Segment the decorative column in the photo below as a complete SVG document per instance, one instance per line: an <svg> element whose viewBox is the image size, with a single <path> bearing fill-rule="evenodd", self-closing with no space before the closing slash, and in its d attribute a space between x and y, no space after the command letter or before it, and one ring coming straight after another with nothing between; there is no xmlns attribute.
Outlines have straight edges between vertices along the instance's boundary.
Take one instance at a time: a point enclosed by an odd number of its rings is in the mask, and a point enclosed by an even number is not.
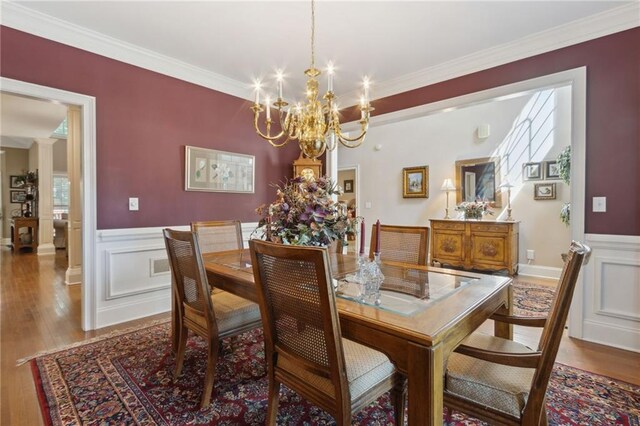
<svg viewBox="0 0 640 426"><path fill-rule="evenodd" d="M37 194L38 212L38 244L37 255L50 255L55 254L55 247L53 243L53 234L54 230L53 225L53 145L58 139L46 138L36 138L37 150L38 190Z"/></svg>
<svg viewBox="0 0 640 426"><path fill-rule="evenodd" d="M82 280L82 210L81 187L81 170L82 160L81 147L82 143L81 126L81 109L76 106L69 106L67 113L67 168L69 183L69 206L67 232L68 268L65 275L65 281L66 285L80 284Z"/></svg>

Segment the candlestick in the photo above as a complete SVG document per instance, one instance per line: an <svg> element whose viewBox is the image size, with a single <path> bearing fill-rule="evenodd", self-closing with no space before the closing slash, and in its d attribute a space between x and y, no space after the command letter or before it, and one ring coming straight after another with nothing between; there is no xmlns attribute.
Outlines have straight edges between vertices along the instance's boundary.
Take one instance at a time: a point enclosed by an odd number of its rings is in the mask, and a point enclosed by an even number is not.
<svg viewBox="0 0 640 426"><path fill-rule="evenodd" d="M380 222L378 219L376 222L376 241L375 254L379 254L381 250L380 235Z"/></svg>
<svg viewBox="0 0 640 426"><path fill-rule="evenodd" d="M364 254L365 240L365 225L364 218L361 223L361 227L360 232L361 233L360 238L360 247L359 252L360 256L363 256Z"/></svg>

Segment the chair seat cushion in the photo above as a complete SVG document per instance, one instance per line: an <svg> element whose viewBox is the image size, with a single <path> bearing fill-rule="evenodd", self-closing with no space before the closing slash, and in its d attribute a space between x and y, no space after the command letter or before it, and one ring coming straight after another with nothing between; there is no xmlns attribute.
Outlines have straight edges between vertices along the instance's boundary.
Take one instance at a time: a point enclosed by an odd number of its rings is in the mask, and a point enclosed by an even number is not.
<svg viewBox="0 0 640 426"><path fill-rule="evenodd" d="M492 363L456 353L449 356L445 379L445 387L448 392L518 417L528 398L535 369L515 367ZM534 352L529 348L517 342L479 333L474 333L462 342L465 345L494 351L520 353L527 353Z"/></svg>
<svg viewBox="0 0 640 426"><path fill-rule="evenodd" d="M218 328L218 333L221 335L243 327L251 323L255 323L261 321L259 306L255 303L243 298L219 289L211 293L211 298ZM207 325L204 315L196 311L185 305L185 314L187 317L206 330Z"/></svg>
<svg viewBox="0 0 640 426"><path fill-rule="evenodd" d="M395 368L386 355L380 352L350 340L342 338L347 378L352 402L356 400L366 392L394 374ZM279 368L308 382L328 395L334 398L334 387L330 379L320 376L302 368L296 364L291 362L285 357L280 357L278 363Z"/></svg>

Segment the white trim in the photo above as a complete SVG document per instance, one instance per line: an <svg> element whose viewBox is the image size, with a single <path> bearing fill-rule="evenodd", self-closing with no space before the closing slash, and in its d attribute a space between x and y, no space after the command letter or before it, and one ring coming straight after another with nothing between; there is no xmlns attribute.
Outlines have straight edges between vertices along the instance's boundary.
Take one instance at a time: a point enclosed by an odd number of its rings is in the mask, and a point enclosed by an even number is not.
<svg viewBox="0 0 640 426"><path fill-rule="evenodd" d="M640 332L636 329L590 320L584 320L585 335L590 335L585 340L603 345L615 347L640 353L640 347L638 342L640 342ZM592 336L606 336L606 339Z"/></svg>
<svg viewBox="0 0 640 426"><path fill-rule="evenodd" d="M95 236L97 227L96 216L96 124L96 101L94 97L16 80L0 77L0 91L17 95L52 100L68 105L76 105L81 107L82 121L82 186L83 200L82 243L83 257L81 319L82 330L93 330L96 326L96 300L95 287L96 283L95 266ZM3 2L3 13L7 4Z"/></svg>
<svg viewBox="0 0 640 426"><path fill-rule="evenodd" d="M0 245L4 246L8 246L11 245L11 239L10 237L8 238L2 238L0 241Z"/></svg>
<svg viewBox="0 0 640 426"><path fill-rule="evenodd" d="M170 289L159 292L156 296L143 299L143 300L128 301L115 305L111 305L100 308L98 312L99 318L99 322L96 328L100 328L154 315L170 311L171 307L171 298Z"/></svg>
<svg viewBox="0 0 640 426"><path fill-rule="evenodd" d="M629 266L636 267L640 272L640 260L599 256L597 256L593 259L594 263L595 274L593 294L594 298L593 302L593 313L595 314L608 316L625 320L636 321L640 322L640 310L635 313L616 311L604 308L603 303L602 296L605 291L604 284L603 267L605 264L614 265ZM608 283L612 285L614 283Z"/></svg>
<svg viewBox="0 0 640 426"><path fill-rule="evenodd" d="M45 14L15 3L2 1L2 25L13 28L93 53L133 65L241 98L251 100L252 92L250 83L244 83L138 46Z"/></svg>
<svg viewBox="0 0 640 426"><path fill-rule="evenodd" d="M56 250L56 249L53 243L45 243L43 244L39 244L37 248L37 255L40 256L44 256L51 255L55 254Z"/></svg>
<svg viewBox="0 0 640 426"><path fill-rule="evenodd" d="M146 293L167 289L171 289L171 280L169 277L166 282L130 291L126 291L116 292L113 287L113 266L114 268L113 255L122 254L146 252L155 252L160 250L165 251L165 245L148 245L146 246L138 246L120 249L105 249L105 274L106 292L105 299L110 300ZM167 274L156 274L156 276L163 275L169 275ZM150 272L149 277L150 278L154 277Z"/></svg>
<svg viewBox="0 0 640 426"><path fill-rule="evenodd" d="M375 83L375 98L378 99L401 93L491 68L555 50L636 27L640 24L640 2L635 2L597 14L593 15L556 27L462 57L389 80ZM358 95L355 91L340 96L344 99L359 99Z"/></svg>
<svg viewBox="0 0 640 426"><path fill-rule="evenodd" d="M585 234L585 241L593 248L595 247L605 249L612 249L626 251L637 251L640 246L640 236L619 235L603 234Z"/></svg>
<svg viewBox="0 0 640 426"><path fill-rule="evenodd" d="M68 285L77 285L82 283L82 268L74 267L70 267L66 270L65 275L65 284Z"/></svg>
<svg viewBox="0 0 640 426"><path fill-rule="evenodd" d="M539 277L553 279L559 279L561 274L562 269L561 268L542 266L536 265L522 264L518 264L518 272L519 276L526 276Z"/></svg>
<svg viewBox="0 0 640 426"><path fill-rule="evenodd" d="M392 79L375 83L375 94L378 99L512 62L632 28L640 25L640 2L632 3L584 18L494 47ZM251 101L252 91L249 83L239 81L105 35L11 2L2 2L2 25L13 28L84 50L170 76ZM342 99L358 99L356 92L342 94Z"/></svg>

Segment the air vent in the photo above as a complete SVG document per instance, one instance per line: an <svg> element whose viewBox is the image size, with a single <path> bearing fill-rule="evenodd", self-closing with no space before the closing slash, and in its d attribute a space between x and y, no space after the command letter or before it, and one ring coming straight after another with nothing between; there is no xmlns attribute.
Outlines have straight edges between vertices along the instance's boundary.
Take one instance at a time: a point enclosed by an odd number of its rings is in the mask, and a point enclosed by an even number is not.
<svg viewBox="0 0 640 426"><path fill-rule="evenodd" d="M168 258L154 258L150 259L150 277L161 275L165 275L170 273L170 267Z"/></svg>

